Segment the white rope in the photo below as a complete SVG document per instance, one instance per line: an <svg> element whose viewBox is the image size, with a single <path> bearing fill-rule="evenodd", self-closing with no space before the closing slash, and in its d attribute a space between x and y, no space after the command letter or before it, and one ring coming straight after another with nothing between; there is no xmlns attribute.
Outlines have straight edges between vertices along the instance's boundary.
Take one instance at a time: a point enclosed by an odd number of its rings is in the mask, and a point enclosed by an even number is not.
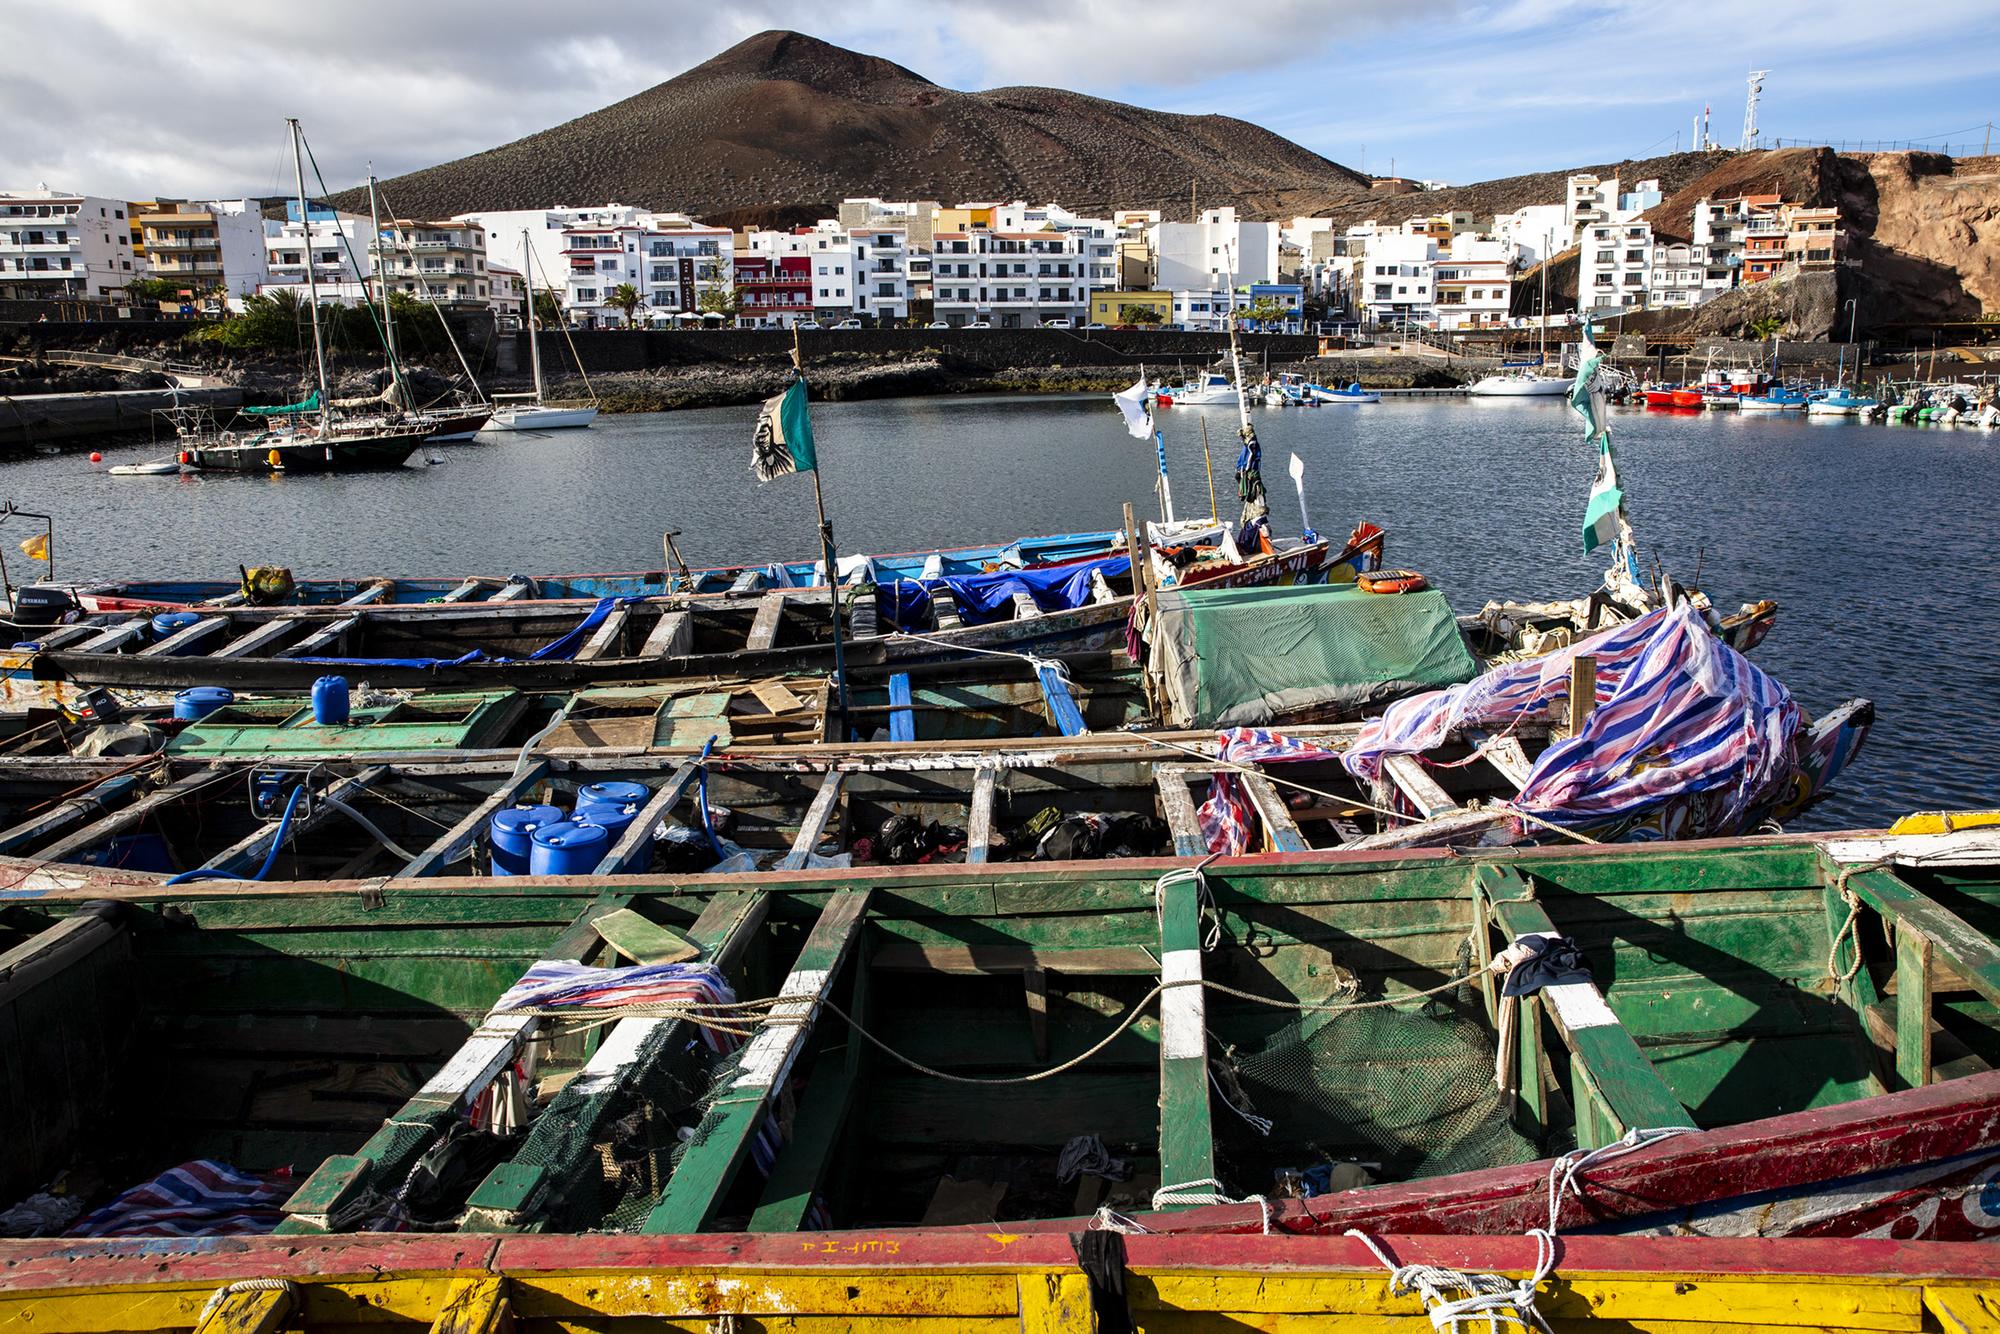
<svg viewBox="0 0 2000 1334"><path fill-rule="evenodd" d="M1536 1289L1555 1269L1554 1238L1542 1228L1530 1231L1537 1243L1537 1261L1533 1274L1515 1283L1501 1276L1419 1264L1399 1265L1371 1236L1353 1228L1344 1234L1360 1240L1390 1272L1391 1295L1418 1294L1435 1329L1453 1334L1477 1323L1496 1333L1504 1328L1551 1331L1535 1307Z"/></svg>
<svg viewBox="0 0 2000 1334"><path fill-rule="evenodd" d="M1848 907L1847 917L1831 939L1826 965L1827 977L1837 983L1849 983L1859 972L1864 961L1856 927L1864 904L1858 895L1848 888L1848 881L1856 874L1883 869L1891 865L1888 860L1843 865L1833 886L1839 897ZM1837 964L1843 942L1851 943L1852 955L1850 962L1844 970Z"/></svg>
<svg viewBox="0 0 2000 1334"><path fill-rule="evenodd" d="M1209 1071L1209 1082L1214 1088L1219 1099L1240 1118L1261 1136L1269 1136L1274 1126L1273 1120L1256 1114L1237 1105L1230 1097L1211 1067Z"/></svg>
<svg viewBox="0 0 2000 1334"><path fill-rule="evenodd" d="M1469 1272L1424 1265L1397 1265L1375 1240L1362 1231L1350 1229L1345 1235L1359 1239L1391 1272L1391 1294L1418 1293L1436 1330L1454 1332L1481 1321L1490 1332L1504 1327L1550 1331L1535 1305L1539 1286L1553 1275L1560 1255L1559 1212L1563 1196L1574 1193L1582 1199L1576 1183L1585 1169L1672 1137L1698 1131L1698 1126L1674 1126L1654 1128L1631 1128L1615 1142L1592 1149L1572 1150L1553 1161L1547 1183L1548 1224L1526 1232L1536 1242L1536 1261L1532 1274L1515 1283L1499 1275Z"/></svg>
<svg viewBox="0 0 2000 1334"><path fill-rule="evenodd" d="M1111 1231L1125 1235L1138 1235L1151 1234L1152 1230L1133 1219L1106 1206L1101 1206L1092 1217L1087 1226L1089 1230Z"/></svg>
<svg viewBox="0 0 2000 1334"><path fill-rule="evenodd" d="M1222 1193L1222 1182L1213 1178L1203 1178L1190 1181L1160 1186L1151 1197L1151 1209L1158 1211L1170 1206L1188 1206L1221 1204L1232 1205L1257 1204L1260 1209L1261 1228L1264 1235L1270 1235L1273 1212L1272 1203L1262 1194L1235 1198Z"/></svg>
<svg viewBox="0 0 2000 1334"><path fill-rule="evenodd" d="M271 1291L284 1293L296 1301L296 1288L292 1281L283 1278L266 1277L235 1280L218 1289L210 1296L198 1315L194 1325L198 1330L231 1296L252 1292Z"/></svg>

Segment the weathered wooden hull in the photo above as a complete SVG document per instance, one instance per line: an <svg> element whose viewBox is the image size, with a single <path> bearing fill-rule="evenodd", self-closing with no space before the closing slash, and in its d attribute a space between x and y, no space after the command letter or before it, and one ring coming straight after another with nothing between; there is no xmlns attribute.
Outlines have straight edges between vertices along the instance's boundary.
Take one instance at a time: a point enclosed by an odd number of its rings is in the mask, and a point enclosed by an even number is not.
<svg viewBox="0 0 2000 1334"><path fill-rule="evenodd" d="M1699 1123L1706 1130L1584 1162L1559 1212L1565 1283L1575 1283L1594 1230L1669 1234L1652 1262L1661 1275L1702 1275L1705 1236L1784 1238L1810 1256L1809 1236L1986 1237L1995 1227L2000 977L2000 833L1978 828L1943 835L1798 837L1643 848L1252 857L1212 865L1205 892L1184 875L1188 860L673 878L522 877L503 882L416 875L294 885L24 884L8 892L13 943L0 977L10 1056L105 1051L110 1059L69 1061L62 1091L0 1080L9 1108L39 1098L0 1174L16 1196L74 1157L83 1107L123 1113L141 1164L225 1150L256 1171L291 1163L302 1183L284 1206L288 1275L311 1279L325 1234L366 1228L421 1151L513 1068L542 1018L485 1007L535 959L610 960L611 913L642 908L753 992L815 998L799 1019L760 1029L727 1080L667 1078L690 1033L683 1019L623 1013L593 1052L556 1033L541 1050L560 1090L470 1196L462 1232L609 1229L668 1238L592 1236L599 1258L617 1267L711 1229L739 1260L758 1252L747 1232L789 1232L792 1255L825 1245L816 1201L874 1256L924 1253L934 1281L948 1252L923 1252L962 1154L1040 1202L1044 1168L1073 1134L1094 1134L1158 1164L1150 1209L1116 1205L1148 1229L1196 1231L1217 1266L1243 1231L1510 1232L1547 1223L1547 1154L1476 1148L1486 1165L1442 1171L1474 1127L1522 1137L1515 1146L1613 1148L1627 1132ZM1238 1198L1347 1137L1402 1111L1405 1069L1436 1076L1419 1094L1456 1117L1379 1148L1378 1184L1291 1200L1176 1209L1156 1184L1228 1177ZM1570 934L1595 971L1525 1001L1497 1071L1514 1109L1493 1102L1494 1049L1414 1049L1437 1024L1469 1035L1502 1010L1488 954L1524 933ZM1379 992L1400 1008L1387 1037L1338 1036L1353 1014L1309 1034L1363 1045L1310 1047L1293 1096L1274 1095L1269 1009L1236 997L1332 1004ZM617 1166L591 1137L617 1137L634 1097L667 1113L693 1098L703 1130L658 1178ZM961 1247L1074 1230L1078 1209L998 1208L996 1192ZM859 1012L875 1042L974 1081L1066 1064L1057 1084L948 1090L841 1031ZM1222 983L1202 1013L1163 1003L1158 1027L1111 1027L1179 977ZM126 1242L42 1242L0 1273L2 1293L43 1256L74 1264L130 1253ZM798 1100L773 1158L756 1159L751 1142L781 1096ZM1282 1128L1269 1140L1240 1124L1247 1098ZM207 1072L199 1086L156 1081L151 1065ZM380 1237L370 1262L398 1272L400 1238ZM938 1314L977 1315L947 1283ZM188 1254L236 1254L234 1242L201 1241ZM65 1024L20 1022L31 1004Z"/></svg>
<svg viewBox="0 0 2000 1334"><path fill-rule="evenodd" d="M358 1326L466 1331L637 1326L677 1328L788 1328L805 1334L933 1328L1004 1333L1105 1328L1375 1331L1431 1328L1419 1297L1391 1290L1390 1273L1358 1238L1124 1236L1112 1251L1118 1283L1093 1289L1070 1237L990 1229L983 1233L830 1232L807 1237L748 1234L632 1238L592 1236L301 1238L227 1238L174 1244L169 1264L155 1245L77 1242L0 1242L0 1328L26 1330L349 1330ZM1994 1261L1989 1247L1889 1240L1780 1242L1578 1237L1566 1240L1556 1281L1545 1284L1536 1308L1560 1330L1978 1330L1990 1328ZM1400 1263L1521 1277L1536 1268L1535 1243L1523 1237L1412 1237L1382 1234L1376 1244Z"/></svg>

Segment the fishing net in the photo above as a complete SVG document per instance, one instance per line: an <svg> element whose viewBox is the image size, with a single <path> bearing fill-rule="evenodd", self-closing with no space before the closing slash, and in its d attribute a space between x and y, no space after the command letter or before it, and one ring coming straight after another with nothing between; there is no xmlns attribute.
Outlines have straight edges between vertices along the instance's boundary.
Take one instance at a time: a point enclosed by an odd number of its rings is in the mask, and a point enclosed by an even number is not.
<svg viewBox="0 0 2000 1334"><path fill-rule="evenodd" d="M555 1231L636 1230L653 1208L685 1149L687 1133L703 1121L716 1095L735 1073L734 1057L715 1054L688 1025L670 1024L641 1047L632 1069L606 1088L575 1080L558 1092L534 1121L528 1141L514 1160L516 1168L541 1167L551 1194L531 1208L536 1218Z"/></svg>
<svg viewBox="0 0 2000 1334"><path fill-rule="evenodd" d="M1225 1100L1273 1120L1268 1138L1218 1107L1216 1126L1239 1183L1246 1189L1264 1189L1278 1168L1358 1161L1374 1179L1412 1179L1530 1161L1542 1156L1540 1144L1516 1130L1494 1080L1495 1040L1488 1026L1472 1017L1477 1004L1456 1001L1471 988L1418 1004L1337 1012L1308 1012L1250 1049L1221 1048L1215 1074Z"/></svg>

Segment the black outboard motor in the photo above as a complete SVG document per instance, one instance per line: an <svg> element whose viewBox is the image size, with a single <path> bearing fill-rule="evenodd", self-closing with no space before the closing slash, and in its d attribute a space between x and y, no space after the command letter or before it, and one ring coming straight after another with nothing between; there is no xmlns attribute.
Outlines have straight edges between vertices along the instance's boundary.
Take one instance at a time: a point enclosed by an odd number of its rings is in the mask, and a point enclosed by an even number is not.
<svg viewBox="0 0 2000 1334"><path fill-rule="evenodd" d="M73 595L61 588L48 585L26 585L15 591L13 621L20 625L57 625L67 615L80 611L79 604Z"/></svg>

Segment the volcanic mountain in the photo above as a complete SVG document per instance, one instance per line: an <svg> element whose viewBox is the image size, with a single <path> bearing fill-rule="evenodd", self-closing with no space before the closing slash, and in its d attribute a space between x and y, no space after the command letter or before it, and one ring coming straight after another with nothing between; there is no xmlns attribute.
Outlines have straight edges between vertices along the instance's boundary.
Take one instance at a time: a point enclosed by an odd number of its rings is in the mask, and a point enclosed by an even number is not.
<svg viewBox="0 0 2000 1334"><path fill-rule="evenodd" d="M1233 203L1260 215L1292 196L1366 190L1366 178L1262 128L1227 116L1170 114L1049 88L1015 87L968 93L942 87L901 66L794 32L768 31L745 41L685 73L611 106L508 144L386 182L385 193L404 214L440 217L466 211L617 202L687 212L713 223L786 222L824 216L845 196L940 200L1055 200L1071 207L1187 207L1191 184L1202 207Z"/></svg>

